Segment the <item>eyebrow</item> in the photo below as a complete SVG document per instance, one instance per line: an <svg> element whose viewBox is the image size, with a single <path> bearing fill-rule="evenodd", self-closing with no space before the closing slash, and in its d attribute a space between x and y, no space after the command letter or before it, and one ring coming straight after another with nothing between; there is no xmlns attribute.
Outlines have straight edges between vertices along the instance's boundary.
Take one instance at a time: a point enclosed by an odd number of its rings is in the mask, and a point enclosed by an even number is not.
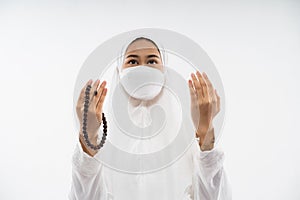
<svg viewBox="0 0 300 200"><path fill-rule="evenodd" d="M151 54L147 56L147 58L156 57L157 58L161 58L157 55L155 54ZM138 55L134 54L128 54L130 55L126 56L126 58L133 57L140 57Z"/></svg>

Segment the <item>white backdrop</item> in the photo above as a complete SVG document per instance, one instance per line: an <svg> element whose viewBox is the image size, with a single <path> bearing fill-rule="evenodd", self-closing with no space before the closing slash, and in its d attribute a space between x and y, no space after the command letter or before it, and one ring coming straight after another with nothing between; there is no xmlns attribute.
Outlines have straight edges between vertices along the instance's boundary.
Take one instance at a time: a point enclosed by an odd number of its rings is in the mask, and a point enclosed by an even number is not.
<svg viewBox="0 0 300 200"><path fill-rule="evenodd" d="M184 34L200 44L216 64L224 84L227 104L226 118L222 140L220 145L225 152L225 167L232 185L234 199L253 200L253 199L292 200L300 199L300 191L297 187L300 179L300 158L299 129L300 95L299 91L300 81L300 1L295 1L188 1L120 1L29 1L8 1L0 1L0 72L1 110L0 121L1 125L0 136L0 200L39 199L67 199L71 178L71 158L77 138L73 121L72 100L75 81L79 69L86 58L99 44L117 34L137 28L161 28L168 29Z"/></svg>

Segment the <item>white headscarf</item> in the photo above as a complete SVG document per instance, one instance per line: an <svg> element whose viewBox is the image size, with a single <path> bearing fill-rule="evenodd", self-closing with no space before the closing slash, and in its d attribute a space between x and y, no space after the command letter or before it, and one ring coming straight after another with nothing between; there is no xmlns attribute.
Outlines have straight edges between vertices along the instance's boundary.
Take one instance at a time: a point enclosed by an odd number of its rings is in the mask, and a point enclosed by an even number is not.
<svg viewBox="0 0 300 200"><path fill-rule="evenodd" d="M130 171L143 172L157 168L157 166L165 167L187 149L187 145L192 143L191 137L186 134L186 138L180 139L176 138L180 129L192 134L193 130L188 123L182 123L184 120L182 114L181 102L173 91L163 86L161 93L153 100L147 101L132 102L133 99L128 95L120 84L120 80L118 70L120 70L124 61L125 52L132 39L122 48L118 58L117 65L113 71L112 79L109 88L110 91L105 100L107 104L104 104L103 111L106 115L108 120L108 140L114 147L105 144L105 148L98 155L100 160L110 160L112 167L116 165L121 166ZM170 75L171 73L166 66L166 55L162 45L157 45L161 54L166 81L165 86L168 82L175 82ZM131 163L126 155L122 156L123 151L135 158ZM171 146L175 142L180 145ZM121 152L117 154L116 150ZM160 153L164 150L164 154ZM189 99L189 92L187 96ZM147 155L150 157L143 157ZM188 84L184 82L183 84ZM124 159L123 161L119 159Z"/></svg>
<svg viewBox="0 0 300 200"><path fill-rule="evenodd" d="M176 135L175 124L179 124L180 117L177 118L173 113L176 112L176 108L174 106L176 103L176 99L172 98L163 88L161 93L154 99L158 100L153 104L149 101L141 101L137 104L133 105L134 103L129 102L134 99L129 97L127 105L129 106L124 110L128 112L131 122L139 127L144 128L152 123L154 119L152 119L150 112L152 108L156 105L160 105L166 111L170 110L167 114L171 118L168 123L165 124L166 131L159 133L155 136L151 137L150 136L146 139L131 138L125 134L113 134L111 138L113 143L122 148L126 151L133 153L137 153L141 154L154 152L159 150L165 147L168 143L172 141ZM114 75L113 83L116 83L116 87L120 82L118 70L121 70L122 65L124 61L126 50L131 41L123 47L121 52L117 66L117 71ZM165 60L164 51L160 49L163 64L163 68L165 71ZM156 133L150 134L148 135L153 135ZM156 128L162 128L161 126ZM122 87L119 88L123 89ZM175 130L173 131L171 129Z"/></svg>
<svg viewBox="0 0 300 200"><path fill-rule="evenodd" d="M117 59L117 70L121 71L121 67L125 59L124 60L126 52L126 51L129 45L136 39L141 38L139 39L145 38L143 39L148 39L154 43L157 47L160 53L163 65L166 65L167 63L167 54L166 54L162 44L156 41L155 43L149 36L147 36L141 35L143 36L131 38L126 42L121 49L121 50ZM143 48L142 46L141 48Z"/></svg>

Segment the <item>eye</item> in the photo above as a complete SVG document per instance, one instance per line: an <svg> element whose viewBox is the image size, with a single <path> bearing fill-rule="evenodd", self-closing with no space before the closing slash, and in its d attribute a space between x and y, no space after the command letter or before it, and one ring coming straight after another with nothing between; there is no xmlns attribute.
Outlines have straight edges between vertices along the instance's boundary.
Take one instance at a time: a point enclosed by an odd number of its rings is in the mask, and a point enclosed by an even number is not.
<svg viewBox="0 0 300 200"><path fill-rule="evenodd" d="M126 63L134 65L137 64L137 61L133 59L131 60L130 60Z"/></svg>
<svg viewBox="0 0 300 200"><path fill-rule="evenodd" d="M149 59L148 64L157 64L156 60L150 60Z"/></svg>

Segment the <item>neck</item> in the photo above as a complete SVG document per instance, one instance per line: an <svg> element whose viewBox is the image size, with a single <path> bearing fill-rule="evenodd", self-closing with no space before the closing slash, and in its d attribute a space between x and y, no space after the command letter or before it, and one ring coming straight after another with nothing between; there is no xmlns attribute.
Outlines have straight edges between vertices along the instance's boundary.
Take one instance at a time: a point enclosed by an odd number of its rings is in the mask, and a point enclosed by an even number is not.
<svg viewBox="0 0 300 200"><path fill-rule="evenodd" d="M149 100L145 100L137 99L133 97L129 97L130 100L128 101L130 102L132 106L136 107L140 105L146 106L150 106L156 103L161 96L163 92L163 90L161 90L161 92L154 98Z"/></svg>

